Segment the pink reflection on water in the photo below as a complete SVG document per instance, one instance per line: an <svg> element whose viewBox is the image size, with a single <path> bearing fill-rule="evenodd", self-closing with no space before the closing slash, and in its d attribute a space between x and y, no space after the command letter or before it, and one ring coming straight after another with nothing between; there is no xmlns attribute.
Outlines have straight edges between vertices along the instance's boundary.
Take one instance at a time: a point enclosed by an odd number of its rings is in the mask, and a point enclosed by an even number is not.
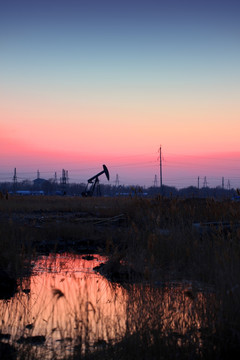
<svg viewBox="0 0 240 360"><path fill-rule="evenodd" d="M43 331L47 327L49 332L54 329L54 338L61 338L81 336L85 337L88 342L93 343L96 339L115 338L119 331L119 336L123 336L125 307L127 292L120 286L113 286L105 278L100 275L96 274L93 268L108 259L99 255L94 255L93 260L85 260L83 256L75 256L66 254L46 257L39 259L35 265L34 270L36 276L32 276L31 281L31 293L32 301L37 304L36 308L42 313L44 324L39 320L38 327L38 331Z"/></svg>
<svg viewBox="0 0 240 360"><path fill-rule="evenodd" d="M100 340L118 339L124 335L126 311L126 300L127 294L126 290L119 286L114 286L106 279L95 272L93 268L106 260L106 256L94 255L93 260L85 260L84 256L68 254L49 255L39 258L34 264L33 273L31 277L24 280L22 284L23 289L7 302L0 301L1 305L1 316L2 324L0 332L10 334L13 341L23 337L41 335L46 336L46 343L49 348L58 346L65 339L70 343L78 338L91 345Z"/></svg>
<svg viewBox="0 0 240 360"><path fill-rule="evenodd" d="M1 322L0 332L11 335L11 341L15 343L21 336L29 336L42 335L46 337L46 344L45 349L56 352L61 356L62 349L72 351L74 345L81 344L83 351L87 344L93 348L97 343L121 340L126 333L132 334L136 331L142 331L156 329L160 329L162 333L170 331L183 335L190 330L198 331L201 327L208 327L208 313L209 299L201 292L194 292L189 290L189 285L181 284L170 285L158 288L139 284L124 286L112 284L105 278L94 271L94 267L107 260L105 256L95 255L87 260L83 255L75 255L66 253L40 257L34 264L31 277L24 279L19 292L9 301L0 301L1 308L0 317Z"/></svg>

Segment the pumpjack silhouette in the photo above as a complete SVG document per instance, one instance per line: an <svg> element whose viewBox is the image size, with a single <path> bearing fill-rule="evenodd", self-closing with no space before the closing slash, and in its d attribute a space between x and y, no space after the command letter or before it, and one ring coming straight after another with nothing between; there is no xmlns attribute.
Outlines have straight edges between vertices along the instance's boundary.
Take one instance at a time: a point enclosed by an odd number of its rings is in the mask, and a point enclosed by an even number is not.
<svg viewBox="0 0 240 360"><path fill-rule="evenodd" d="M89 197L93 196L94 192L95 188L96 190L96 196L101 196L101 194L99 182L99 176L105 173L106 176L108 180L108 182L110 178L108 169L107 169L106 165L103 165L103 171L100 172L89 179L88 178L88 182L84 192L82 192L82 196L85 197Z"/></svg>

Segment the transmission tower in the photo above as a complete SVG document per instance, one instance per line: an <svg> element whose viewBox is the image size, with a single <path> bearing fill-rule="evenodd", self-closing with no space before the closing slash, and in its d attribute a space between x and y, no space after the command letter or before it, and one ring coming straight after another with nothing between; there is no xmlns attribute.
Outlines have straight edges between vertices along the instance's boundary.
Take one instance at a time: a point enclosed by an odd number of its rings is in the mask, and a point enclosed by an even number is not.
<svg viewBox="0 0 240 360"><path fill-rule="evenodd" d="M203 187L205 187L206 189L207 185L208 185L206 175L204 178Z"/></svg>
<svg viewBox="0 0 240 360"><path fill-rule="evenodd" d="M115 186L118 187L119 185L119 176L120 175L116 174Z"/></svg>
<svg viewBox="0 0 240 360"><path fill-rule="evenodd" d="M62 169L62 177L60 179L60 184L64 186L65 184L66 186L66 173L64 169Z"/></svg>
<svg viewBox="0 0 240 360"><path fill-rule="evenodd" d="M41 178L40 177L40 172L41 171L37 170L37 179Z"/></svg>
<svg viewBox="0 0 240 360"><path fill-rule="evenodd" d="M157 175L154 176L154 181L153 186L156 187L157 187Z"/></svg>
<svg viewBox="0 0 240 360"><path fill-rule="evenodd" d="M200 177L198 175L198 189L199 191L200 183Z"/></svg>
<svg viewBox="0 0 240 360"><path fill-rule="evenodd" d="M224 177L222 177L222 189L224 189Z"/></svg>
<svg viewBox="0 0 240 360"><path fill-rule="evenodd" d="M67 178L68 172L64 169L62 169L62 177L60 178L60 182L62 190L64 195L66 194L66 190Z"/></svg>
<svg viewBox="0 0 240 360"><path fill-rule="evenodd" d="M13 186L14 192L16 192L17 186L17 177L16 168L14 168L13 182Z"/></svg>
<svg viewBox="0 0 240 360"><path fill-rule="evenodd" d="M228 179L227 185L227 189L230 190L231 189L230 180Z"/></svg>

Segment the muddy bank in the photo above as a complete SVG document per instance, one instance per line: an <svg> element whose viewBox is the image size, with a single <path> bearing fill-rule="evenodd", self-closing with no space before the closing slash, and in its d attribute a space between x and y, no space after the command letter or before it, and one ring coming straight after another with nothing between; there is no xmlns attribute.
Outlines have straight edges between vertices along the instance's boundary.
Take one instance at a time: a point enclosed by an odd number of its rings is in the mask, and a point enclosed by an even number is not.
<svg viewBox="0 0 240 360"><path fill-rule="evenodd" d="M9 275L5 270L1 268L1 264L0 266L0 300L2 299L6 300L11 298L15 293L17 289L17 280Z"/></svg>
<svg viewBox="0 0 240 360"><path fill-rule="evenodd" d="M30 246L38 252L43 253L72 251L76 253L91 253L104 251L106 244L106 239L113 238L117 239L121 229L126 229L127 225L127 217L123 214L109 217L100 217L93 213L89 212L67 212L43 211L39 210L30 213L16 212L9 214L4 213L0 214L0 222L3 229L4 229L8 238L8 232L14 232L18 240L19 244L23 244L26 248Z"/></svg>
<svg viewBox="0 0 240 360"><path fill-rule="evenodd" d="M100 253L104 252L106 243L105 239L79 239L77 240L60 239L62 238L54 240L49 239L47 240L43 240L39 242L33 242L33 246L37 252L44 254L48 254L52 252L59 253L69 252L73 252L79 254L87 254Z"/></svg>
<svg viewBox="0 0 240 360"><path fill-rule="evenodd" d="M127 264L123 264L122 265L120 261L112 261L110 260L105 263L102 263L98 266L94 268L94 270L105 277L110 281L114 283L124 284L125 283L131 283L140 282L145 279L144 278L144 274L141 272L136 271L135 269Z"/></svg>

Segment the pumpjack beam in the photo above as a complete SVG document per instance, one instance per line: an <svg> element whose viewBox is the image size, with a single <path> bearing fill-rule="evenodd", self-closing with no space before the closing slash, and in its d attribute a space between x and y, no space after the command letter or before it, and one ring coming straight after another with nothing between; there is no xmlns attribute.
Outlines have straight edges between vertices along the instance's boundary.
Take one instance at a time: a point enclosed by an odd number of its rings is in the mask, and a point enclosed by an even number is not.
<svg viewBox="0 0 240 360"><path fill-rule="evenodd" d="M97 178L104 173L105 173L108 180L110 179L109 174L109 172L106 166L107 165L103 165L103 171L100 172L94 176L89 179L88 178L88 183L90 183L95 179Z"/></svg>
<svg viewBox="0 0 240 360"><path fill-rule="evenodd" d="M97 195L99 196L101 195L99 183L99 176L100 176L105 173L106 176L108 180L110 179L109 172L106 166L107 165L103 165L103 170L89 179L88 178L88 183L84 192L82 192L82 196L85 197L89 197L93 196L93 194L96 187L97 189ZM91 184L90 189L88 189L89 184Z"/></svg>

